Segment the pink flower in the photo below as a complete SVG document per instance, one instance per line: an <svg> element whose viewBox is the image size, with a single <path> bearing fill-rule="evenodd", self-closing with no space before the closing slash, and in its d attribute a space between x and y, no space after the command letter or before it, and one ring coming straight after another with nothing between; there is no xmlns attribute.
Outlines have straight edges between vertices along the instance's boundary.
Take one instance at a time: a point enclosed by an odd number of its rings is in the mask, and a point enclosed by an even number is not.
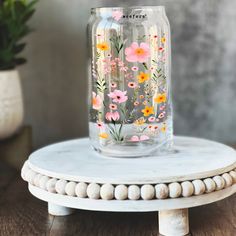
<svg viewBox="0 0 236 236"><path fill-rule="evenodd" d="M138 67L136 66L134 66L130 69L133 71L138 71Z"/></svg>
<svg viewBox="0 0 236 236"><path fill-rule="evenodd" d="M99 110L100 109L102 105L102 101L101 97L94 92L92 92L93 96L92 101L92 105L93 109Z"/></svg>
<svg viewBox="0 0 236 236"><path fill-rule="evenodd" d="M101 34L97 34L96 37L99 38L103 37L103 35Z"/></svg>
<svg viewBox="0 0 236 236"><path fill-rule="evenodd" d="M120 61L118 64L118 66L123 67L125 66L124 62Z"/></svg>
<svg viewBox="0 0 236 236"><path fill-rule="evenodd" d="M107 54L107 57L110 58L113 56L111 54Z"/></svg>
<svg viewBox="0 0 236 236"><path fill-rule="evenodd" d="M116 66L116 63L113 59L110 63L111 66Z"/></svg>
<svg viewBox="0 0 236 236"><path fill-rule="evenodd" d="M120 71L122 71L126 72L128 69L128 67L120 67Z"/></svg>
<svg viewBox="0 0 236 236"><path fill-rule="evenodd" d="M117 21L119 21L123 15L124 14L120 11L117 10L112 12L112 17Z"/></svg>
<svg viewBox="0 0 236 236"><path fill-rule="evenodd" d="M152 131L157 131L158 130L158 126L156 125L149 125L148 128Z"/></svg>
<svg viewBox="0 0 236 236"><path fill-rule="evenodd" d="M109 74L111 72L111 68L106 68L105 66L104 70L105 74Z"/></svg>
<svg viewBox="0 0 236 236"><path fill-rule="evenodd" d="M116 88L117 86L118 85L114 82L112 82L111 85L112 88Z"/></svg>
<svg viewBox="0 0 236 236"><path fill-rule="evenodd" d="M160 119L164 118L164 112L163 112L159 114L158 118Z"/></svg>
<svg viewBox="0 0 236 236"><path fill-rule="evenodd" d="M115 104L111 104L110 103L109 108L113 110L117 110L117 105Z"/></svg>
<svg viewBox="0 0 236 236"><path fill-rule="evenodd" d="M97 121L97 128L102 129L106 128L105 127L104 123L102 122Z"/></svg>
<svg viewBox="0 0 236 236"><path fill-rule="evenodd" d="M131 137L130 141L135 142L149 140L149 137L146 135L142 135L139 137L135 135Z"/></svg>
<svg viewBox="0 0 236 236"><path fill-rule="evenodd" d="M150 138L146 135L141 135L140 137L140 141L150 140L148 139Z"/></svg>
<svg viewBox="0 0 236 236"><path fill-rule="evenodd" d="M113 121L119 120L120 116L118 112L117 111L115 112L107 112L105 116L106 119L110 121L114 120Z"/></svg>
<svg viewBox="0 0 236 236"><path fill-rule="evenodd" d="M147 60L150 55L150 51L149 46L148 44L143 42L139 45L137 42L133 42L129 48L128 46L125 50L126 60L130 62L138 62L142 63L147 61Z"/></svg>
<svg viewBox="0 0 236 236"><path fill-rule="evenodd" d="M160 105L160 109L161 111L165 109L165 105L161 106Z"/></svg>
<svg viewBox="0 0 236 236"><path fill-rule="evenodd" d="M152 116L148 118L149 122L154 122L155 121L155 117L153 116Z"/></svg>
<svg viewBox="0 0 236 236"><path fill-rule="evenodd" d="M128 97L126 95L127 91L115 90L113 91L115 92L111 92L107 95L111 98L112 98L112 101L118 103L122 103L126 101L127 101Z"/></svg>
<svg viewBox="0 0 236 236"><path fill-rule="evenodd" d="M138 106L139 104L138 100L137 102L136 100L134 103L134 106Z"/></svg>
<svg viewBox="0 0 236 236"><path fill-rule="evenodd" d="M130 140L130 141L134 142L138 142L139 141L139 137L137 136L132 136Z"/></svg>
<svg viewBox="0 0 236 236"><path fill-rule="evenodd" d="M138 85L134 82L129 82L128 85L129 88L134 88Z"/></svg>

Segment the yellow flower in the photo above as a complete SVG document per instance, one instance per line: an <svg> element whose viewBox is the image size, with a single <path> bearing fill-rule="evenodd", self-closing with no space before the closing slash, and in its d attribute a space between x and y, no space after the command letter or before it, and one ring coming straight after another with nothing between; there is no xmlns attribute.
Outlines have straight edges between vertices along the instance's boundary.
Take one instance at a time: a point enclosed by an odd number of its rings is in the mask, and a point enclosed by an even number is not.
<svg viewBox="0 0 236 236"><path fill-rule="evenodd" d="M139 83L143 83L149 79L149 75L143 72L139 72L141 73L137 76L138 80Z"/></svg>
<svg viewBox="0 0 236 236"><path fill-rule="evenodd" d="M100 133L99 136L100 138L107 139L108 138L108 134L106 133Z"/></svg>
<svg viewBox="0 0 236 236"><path fill-rule="evenodd" d="M154 98L154 102L157 103L161 103L166 102L167 96L166 98L166 93L161 93L163 94L158 94L157 97Z"/></svg>
<svg viewBox="0 0 236 236"><path fill-rule="evenodd" d="M164 132L166 132L167 127L166 124L163 124L162 128L161 126L161 131Z"/></svg>
<svg viewBox="0 0 236 236"><path fill-rule="evenodd" d="M143 118L145 117L142 117L134 121L134 124L138 126L144 125L143 124L147 121Z"/></svg>
<svg viewBox="0 0 236 236"><path fill-rule="evenodd" d="M97 44L97 48L103 51L107 51L109 48L108 44L105 42Z"/></svg>
<svg viewBox="0 0 236 236"><path fill-rule="evenodd" d="M144 116L148 116L152 114L154 114L154 108L152 105L151 107L145 106L145 107L142 111L144 115Z"/></svg>
<svg viewBox="0 0 236 236"><path fill-rule="evenodd" d="M162 43L165 43L166 42L166 38L164 37L162 37L161 40Z"/></svg>

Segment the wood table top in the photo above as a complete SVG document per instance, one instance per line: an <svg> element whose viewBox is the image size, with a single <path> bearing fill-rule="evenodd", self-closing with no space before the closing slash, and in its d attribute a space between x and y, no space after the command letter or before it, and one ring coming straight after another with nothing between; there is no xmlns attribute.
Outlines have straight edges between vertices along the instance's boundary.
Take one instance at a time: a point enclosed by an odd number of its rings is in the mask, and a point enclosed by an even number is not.
<svg viewBox="0 0 236 236"><path fill-rule="evenodd" d="M47 204L34 197L28 192L27 183L22 180L19 173L4 163L0 161L0 236L17 236L21 235L25 236L44 235L53 235L57 236L64 235L95 236L156 236L158 235L158 226L157 213L116 213L98 212L79 210L72 215L64 217L57 217L48 215ZM232 236L236 235L236 194L226 199L209 205L189 209L190 219L190 228L193 236Z"/></svg>

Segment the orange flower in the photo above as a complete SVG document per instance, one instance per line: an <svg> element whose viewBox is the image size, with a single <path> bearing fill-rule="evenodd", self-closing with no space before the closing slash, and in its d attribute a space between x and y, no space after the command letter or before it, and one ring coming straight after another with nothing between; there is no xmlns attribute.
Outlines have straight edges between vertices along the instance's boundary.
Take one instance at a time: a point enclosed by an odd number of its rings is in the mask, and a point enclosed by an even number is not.
<svg viewBox="0 0 236 236"><path fill-rule="evenodd" d="M163 133L166 132L167 126L166 128L166 124L163 124L162 128L161 126L161 130Z"/></svg>
<svg viewBox="0 0 236 236"><path fill-rule="evenodd" d="M109 48L108 44L105 42L97 44L97 48L103 51L107 51Z"/></svg>
<svg viewBox="0 0 236 236"><path fill-rule="evenodd" d="M161 40L162 43L165 43L166 42L166 38L164 37L162 37Z"/></svg>
<svg viewBox="0 0 236 236"><path fill-rule="evenodd" d="M108 138L108 134L106 133L100 133L99 136L100 138L107 139Z"/></svg>
<svg viewBox="0 0 236 236"><path fill-rule="evenodd" d="M142 125L147 121L142 117L134 121L134 124L137 126L141 126Z"/></svg>
<svg viewBox="0 0 236 236"><path fill-rule="evenodd" d="M167 99L166 94L167 93L161 93L163 94L158 94L157 97L154 98L154 102L157 103L161 103L166 102Z"/></svg>
<svg viewBox="0 0 236 236"><path fill-rule="evenodd" d="M148 116L152 114L154 114L154 108L152 105L151 107L145 106L145 107L142 111L144 115L144 116Z"/></svg>
<svg viewBox="0 0 236 236"><path fill-rule="evenodd" d="M143 83L149 79L149 75L143 72L139 72L141 73L137 76L138 80L139 83Z"/></svg>

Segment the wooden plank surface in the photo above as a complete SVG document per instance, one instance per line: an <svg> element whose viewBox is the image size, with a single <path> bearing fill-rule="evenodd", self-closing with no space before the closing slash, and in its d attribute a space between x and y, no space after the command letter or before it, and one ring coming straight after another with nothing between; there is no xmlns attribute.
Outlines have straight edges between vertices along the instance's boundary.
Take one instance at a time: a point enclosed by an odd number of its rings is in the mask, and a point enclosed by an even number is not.
<svg viewBox="0 0 236 236"><path fill-rule="evenodd" d="M30 194L27 189L27 184L21 180L19 174L9 167L0 162L0 236L15 236L49 235L58 236L62 235L97 236L158 236L158 221L156 213L113 213L85 211L76 211L73 215L64 217L56 217L48 215L47 210L47 204L37 199ZM232 236L236 235L236 195L219 202L204 206L190 209L190 227L193 236Z"/></svg>

